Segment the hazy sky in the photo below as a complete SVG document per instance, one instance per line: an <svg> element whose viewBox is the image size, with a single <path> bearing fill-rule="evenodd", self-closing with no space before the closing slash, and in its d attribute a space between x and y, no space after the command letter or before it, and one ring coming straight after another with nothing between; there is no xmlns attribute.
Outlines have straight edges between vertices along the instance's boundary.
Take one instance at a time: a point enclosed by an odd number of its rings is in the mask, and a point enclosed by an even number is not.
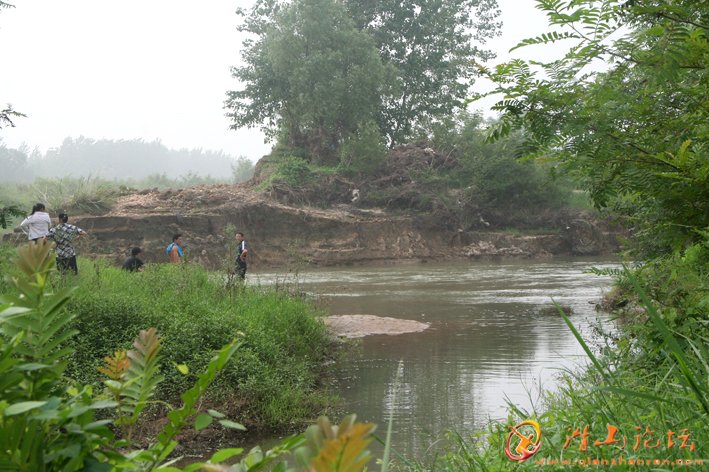
<svg viewBox="0 0 709 472"><path fill-rule="evenodd" d="M17 128L2 128L0 136L7 146L16 147L24 142L43 151L59 146L65 137L160 140L169 148L202 148L250 158L254 162L271 149L257 129L230 130L223 106L226 91L238 88L238 83L231 77L229 67L238 63L241 41L235 27L238 21L234 11L237 6L248 4L250 0L211 0L200 2L181 0L125 0L118 2L95 0L5 0L17 6L0 12L0 106L10 103L28 117L15 120ZM498 55L497 61L510 57L506 52L521 39L543 33L546 23L543 14L534 8L534 0L498 0L502 12L503 34L489 45Z"/></svg>

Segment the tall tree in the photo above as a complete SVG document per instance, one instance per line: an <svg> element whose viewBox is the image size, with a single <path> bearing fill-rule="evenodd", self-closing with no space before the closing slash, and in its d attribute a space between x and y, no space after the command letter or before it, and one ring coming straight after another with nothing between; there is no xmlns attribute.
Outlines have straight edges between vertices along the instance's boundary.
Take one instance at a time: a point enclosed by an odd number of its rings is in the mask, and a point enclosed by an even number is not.
<svg viewBox="0 0 709 472"><path fill-rule="evenodd" d="M388 89L384 95L378 117L381 128L385 131L391 146L405 142L413 137L420 127L435 119L449 115L456 109L461 109L470 93L477 70L476 63L493 57L492 53L481 48L486 40L498 34L500 25L496 20L499 14L496 0L344 0L349 12L359 28L372 34L384 62L393 66L396 71L396 87Z"/></svg>
<svg viewBox="0 0 709 472"><path fill-rule="evenodd" d="M357 30L340 2L336 0L297 0L290 2L259 0L249 12L239 11L245 20L240 29L252 36L244 42L243 65L232 69L233 76L243 84L242 90L228 92L226 106L233 121L232 127L259 126L272 138L279 133L279 140L293 147L306 149L313 163L335 163L336 150L345 139L367 123L375 119L381 93L387 82L387 70L380 60L372 39L367 33Z"/></svg>
<svg viewBox="0 0 709 472"><path fill-rule="evenodd" d="M709 74L707 68L709 53L709 12L705 3L692 0L537 0L538 7L546 13L554 29L538 37L525 40L519 46L571 41L570 50L562 59L542 65L543 76L530 64L520 60L499 66L490 74L498 85L496 92L505 96L494 108L503 112L499 126L492 136L500 136L515 128L526 128L526 154L555 159L558 164L579 173L598 207L614 206L628 215L640 242L640 256L651 257L692 243L702 238L702 230L709 229L709 108ZM587 66L595 61L604 61L608 69L596 73Z"/></svg>

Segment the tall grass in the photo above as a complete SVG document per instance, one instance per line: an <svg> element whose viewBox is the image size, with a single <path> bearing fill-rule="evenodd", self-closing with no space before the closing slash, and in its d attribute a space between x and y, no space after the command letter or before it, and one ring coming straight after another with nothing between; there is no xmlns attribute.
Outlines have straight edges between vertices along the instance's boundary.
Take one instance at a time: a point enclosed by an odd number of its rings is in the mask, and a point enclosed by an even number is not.
<svg viewBox="0 0 709 472"><path fill-rule="evenodd" d="M163 337L164 377L158 392L161 399L172 401L195 380L179 373L174 364L186 364L191 372L203 372L214 352L240 333L245 333L246 342L236 357L219 377L208 401L219 404L221 409L254 429L292 429L322 413L334 399L324 386L322 367L330 355L330 337L315 308L306 301L271 290L238 285L227 287L220 276L193 265L149 265L144 272L130 273L111 266L106 261L79 259L79 277L55 278L57 284L76 282L78 286L67 308L76 315L73 327L81 333L74 339L74 351L67 369L68 376L81 383L98 385L103 376L96 370L103 358L118 349L130 348L132 341L141 329L156 327ZM0 263L4 273L13 274L13 269Z"/></svg>

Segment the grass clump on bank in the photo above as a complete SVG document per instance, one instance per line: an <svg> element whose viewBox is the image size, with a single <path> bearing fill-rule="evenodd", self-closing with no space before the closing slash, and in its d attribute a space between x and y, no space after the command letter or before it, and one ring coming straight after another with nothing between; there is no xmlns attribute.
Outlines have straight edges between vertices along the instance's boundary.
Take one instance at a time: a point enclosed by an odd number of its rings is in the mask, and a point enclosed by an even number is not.
<svg viewBox="0 0 709 472"><path fill-rule="evenodd" d="M239 353L217 379L206 401L217 403L221 410L252 428L289 429L311 419L325 409L330 399L320 381L321 366L328 356L329 337L311 304L278 292L249 287L225 288L217 275L194 265L150 265L142 273L128 273L103 262L81 259L78 278L68 277L67 281L78 286L66 308L76 316L72 327L80 333L73 339L74 349L66 374L77 382L98 385L103 376L95 369L101 365L103 357L110 355L117 349L129 349L139 330L154 326L162 336L164 362L161 373L166 379L158 385L158 397L168 401L174 400L194 382L193 375L182 375L174 364L186 364L192 374L204 371L213 353L240 333L244 334L245 342Z"/></svg>

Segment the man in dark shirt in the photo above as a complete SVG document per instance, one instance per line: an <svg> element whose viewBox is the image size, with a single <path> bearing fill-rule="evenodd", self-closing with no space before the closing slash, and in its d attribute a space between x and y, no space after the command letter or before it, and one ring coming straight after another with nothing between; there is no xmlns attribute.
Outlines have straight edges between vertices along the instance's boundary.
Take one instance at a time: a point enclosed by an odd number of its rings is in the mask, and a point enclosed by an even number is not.
<svg viewBox="0 0 709 472"><path fill-rule="evenodd" d="M248 252L245 241L243 232L236 232L235 239L238 245L237 247L236 268L235 266L236 272L242 280L245 279L247 268L246 258Z"/></svg>
<svg viewBox="0 0 709 472"><path fill-rule="evenodd" d="M133 272L137 271L141 271L144 264L142 260L141 260L136 256L143 251L138 247L133 247L131 250L131 257L127 258L123 264L121 269L127 270Z"/></svg>

